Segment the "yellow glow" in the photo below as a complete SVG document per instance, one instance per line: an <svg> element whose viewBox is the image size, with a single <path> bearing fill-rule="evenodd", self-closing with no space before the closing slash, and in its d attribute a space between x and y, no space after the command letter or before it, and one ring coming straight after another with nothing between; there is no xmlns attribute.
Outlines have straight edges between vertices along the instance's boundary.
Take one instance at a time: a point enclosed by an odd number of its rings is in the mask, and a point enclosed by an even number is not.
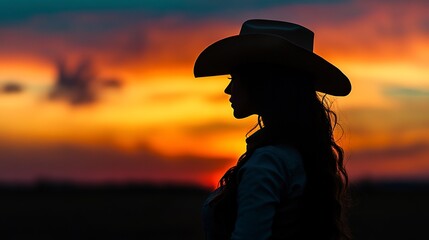
<svg viewBox="0 0 429 240"><path fill-rule="evenodd" d="M343 71L348 73L356 78L355 84L359 84L357 79L377 79L377 84L384 84L388 83L390 84L405 85L408 87L429 87L429 83L427 80L426 76L429 76L429 70L428 66L417 65L413 63L402 61L390 62L386 61L386 62L373 63L369 62L368 63L362 62L348 62L341 64Z"/></svg>
<svg viewBox="0 0 429 240"><path fill-rule="evenodd" d="M26 84L51 84L56 74L54 69L51 63L46 62L41 59L26 57L16 57L0 58L0 82L5 81L15 81Z"/></svg>
<svg viewBox="0 0 429 240"><path fill-rule="evenodd" d="M224 76L197 79L193 77L192 70L194 61L200 51L218 39L237 33L239 27L230 20L213 19L191 24L175 25L175 20L165 20L145 29L147 36L143 57L133 53L95 49L87 53L94 62L99 78L117 78L123 82L123 87L119 89L100 90L97 101L89 105L73 106L64 101L50 101L46 95L55 83L56 73L55 62L44 57L35 50L32 55L19 53L0 56L0 84L13 81L23 85L23 92L14 94L0 93L0 143L21 146L68 144L90 147L111 148L127 153L150 149L169 160L179 156L190 156L229 159L231 164L245 151L245 135L257 119L235 120L227 97L223 92L229 80ZM429 132L426 121L428 117L421 114L427 104L420 100L419 105L414 111L406 112L416 116L407 118L401 116L404 106L409 103L387 96L383 91L386 86L394 86L429 90L428 36L411 27L407 36L382 35L376 28L389 26L389 17L380 5L374 4L377 10L369 9L365 19L356 19L339 24L322 22L315 25L317 49L349 77L353 85L351 94L343 99L332 97L347 135L341 140L348 152L406 146L421 142L429 143ZM80 61L82 52L93 46L74 46L64 40L52 39L49 44L55 42L62 47L60 51L68 62L75 63ZM216 181L230 165L213 170ZM406 26L414 26L418 19L409 14ZM312 8L289 7L285 10L316 11ZM402 162L391 168L396 171L407 163ZM373 114L383 111L390 112L387 116Z"/></svg>
<svg viewBox="0 0 429 240"><path fill-rule="evenodd" d="M232 112L223 91L228 81L225 76L201 79L196 79L188 75L169 76L153 75L151 81L128 81L124 88L120 90L119 95L106 95L100 103L75 109L63 102L53 103L30 94L19 94L15 96L0 96L0 111L11 118L0 118L2 138L13 139L22 139L53 142L58 141L85 142L85 144L105 144L106 141L123 149L137 149L142 142L147 142L159 151L164 151L168 156L187 152L199 155L236 156L243 152L243 143L245 131L251 126L250 121L243 125L243 131L230 132L221 132L222 136L218 135L205 137L201 142L208 144L213 151L209 152L200 147L195 147L195 141L181 132L180 127L187 124L208 122L217 119L224 121L233 121ZM422 79L429 74L429 70L398 61L394 64L366 64L362 62L351 62L341 63L343 71L347 72L353 83L353 92L349 98L335 100L341 107L346 109L356 106L371 106L394 107L380 94L379 87L382 83L403 84L403 76L407 76L407 86L420 86L426 84ZM387 140L385 135L372 135L364 140L354 140L352 148L360 148L372 145L385 145ZM35 65L21 75L15 75L25 77L34 74L41 79L52 78L52 69ZM215 101L209 99L215 97L225 100ZM368 81L364 79L377 79L377 82ZM383 125L383 122L374 122L373 126L379 124ZM6 76L8 72L4 71L2 76ZM174 144L173 148L165 147ZM17 71L17 65L15 67L13 71ZM213 154L217 152L222 152L222 154ZM27 123L31 118L31 124ZM223 141L218 140L223 137Z"/></svg>

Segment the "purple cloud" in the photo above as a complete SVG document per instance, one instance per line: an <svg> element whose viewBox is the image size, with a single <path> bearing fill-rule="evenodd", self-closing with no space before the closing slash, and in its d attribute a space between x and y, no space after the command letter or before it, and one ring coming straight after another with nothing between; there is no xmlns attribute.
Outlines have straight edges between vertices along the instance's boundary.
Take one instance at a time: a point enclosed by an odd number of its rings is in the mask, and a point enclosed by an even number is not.
<svg viewBox="0 0 429 240"><path fill-rule="evenodd" d="M58 145L46 147L33 147L11 146L0 143L0 182L34 182L40 179L56 181L97 182L179 182L199 182L203 185L212 184L203 181L210 178L211 174L223 169L230 163L230 159L201 157L197 156L187 156L167 157L143 146L137 151L132 154L109 147L92 148L73 145Z"/></svg>
<svg viewBox="0 0 429 240"><path fill-rule="evenodd" d="M66 63L62 60L57 61L57 76L55 85L49 95L50 100L57 100L61 99L66 101L72 105L77 106L86 104L90 104L97 101L97 94L101 87L119 88L122 86L122 82L118 79L114 78L106 79L102 79L98 78L94 67L90 59L85 59L78 63L74 69L67 68Z"/></svg>
<svg viewBox="0 0 429 240"><path fill-rule="evenodd" d="M19 93L23 91L23 87L22 85L18 83L13 81L8 81L10 82L7 82L1 86L0 87L0 93L4 93L9 94Z"/></svg>

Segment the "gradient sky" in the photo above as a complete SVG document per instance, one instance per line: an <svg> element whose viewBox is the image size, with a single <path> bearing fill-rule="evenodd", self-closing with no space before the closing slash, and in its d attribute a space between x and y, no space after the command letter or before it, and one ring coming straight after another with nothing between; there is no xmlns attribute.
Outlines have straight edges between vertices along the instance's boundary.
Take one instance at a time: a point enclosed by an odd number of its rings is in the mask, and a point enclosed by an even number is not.
<svg viewBox="0 0 429 240"><path fill-rule="evenodd" d="M235 120L226 97L222 92L228 81L226 76L194 80L192 72L195 59L204 48L215 41L238 33L243 21L252 18L265 18L296 22L315 31L315 52L338 66L351 80L353 87L352 93L346 98L332 98L345 133L336 135L346 151L346 165L352 180L368 179L429 179L429 1L373 1L367 0L331 1L249 1L243 6L242 1L214 1L180 0L158 1L68 0L62 1L42 0L36 1L22 0L0 2L0 182L31 182L41 179L89 182L126 181L187 182L212 186L226 169L234 164L239 155L245 150L244 136L257 119Z"/></svg>

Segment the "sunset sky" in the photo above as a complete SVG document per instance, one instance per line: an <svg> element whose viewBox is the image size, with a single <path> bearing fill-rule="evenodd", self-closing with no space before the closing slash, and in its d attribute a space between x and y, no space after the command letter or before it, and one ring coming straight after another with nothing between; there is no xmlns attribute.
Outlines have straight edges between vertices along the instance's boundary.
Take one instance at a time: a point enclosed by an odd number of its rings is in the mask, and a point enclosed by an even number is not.
<svg viewBox="0 0 429 240"><path fill-rule="evenodd" d="M197 79L193 77L193 63L200 52L208 45L224 37L238 34L243 21L252 18L263 18L295 22L307 27L315 32L315 52L333 63L350 78L353 88L351 94L344 98L331 98L334 102L344 133L336 135L346 151L346 166L353 181L365 179L429 179L429 1L417 0L406 1L334 0L281 1L277 0L251 1L225 0L133 0L125 1L103 0L66 0L60 1L0 0L0 182L32 182L40 180L91 182L130 182L140 181L186 183L213 186L224 171L232 165L245 149L245 135L254 125L256 117L238 121L233 118L227 96L222 92L229 81L226 76Z"/></svg>

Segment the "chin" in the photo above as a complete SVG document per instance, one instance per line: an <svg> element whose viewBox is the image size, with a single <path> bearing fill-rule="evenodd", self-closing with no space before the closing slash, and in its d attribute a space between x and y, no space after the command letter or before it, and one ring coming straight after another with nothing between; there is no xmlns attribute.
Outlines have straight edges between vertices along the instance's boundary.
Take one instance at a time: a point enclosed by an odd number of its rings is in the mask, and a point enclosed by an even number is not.
<svg viewBox="0 0 429 240"><path fill-rule="evenodd" d="M235 111L234 110L233 115L236 119L242 119L248 117L252 115L251 113L243 113Z"/></svg>

